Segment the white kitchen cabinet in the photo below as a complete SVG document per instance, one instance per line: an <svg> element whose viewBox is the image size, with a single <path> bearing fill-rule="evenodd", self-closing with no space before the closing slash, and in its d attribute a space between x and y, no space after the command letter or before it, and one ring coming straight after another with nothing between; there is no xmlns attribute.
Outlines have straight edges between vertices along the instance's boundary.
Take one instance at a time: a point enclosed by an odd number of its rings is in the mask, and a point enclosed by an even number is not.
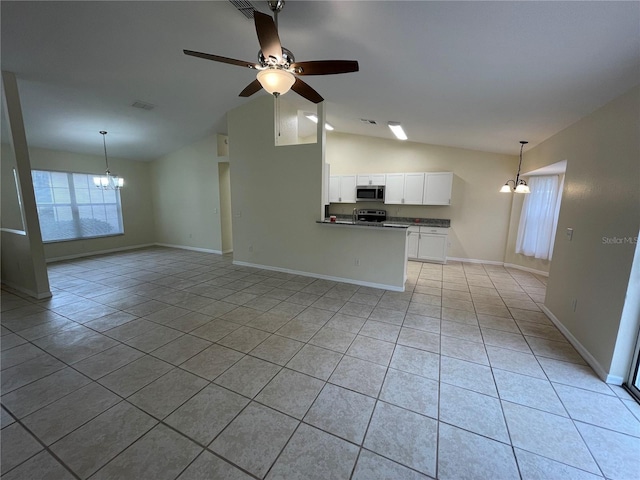
<svg viewBox="0 0 640 480"><path fill-rule="evenodd" d="M356 203L356 175L337 175L335 176L330 176L329 189L329 199L330 203Z"/></svg>
<svg viewBox="0 0 640 480"><path fill-rule="evenodd" d="M385 186L385 174L358 174L357 177L357 186L367 186L371 185L378 186Z"/></svg>
<svg viewBox="0 0 640 480"><path fill-rule="evenodd" d="M409 227L407 232L408 236L407 241L407 254L408 258L413 259L417 259L418 255L419 228L420 227Z"/></svg>
<svg viewBox="0 0 640 480"><path fill-rule="evenodd" d="M405 173L404 192L404 204L419 205L423 203L423 198L425 175L424 173Z"/></svg>
<svg viewBox="0 0 640 480"><path fill-rule="evenodd" d="M409 227L407 246L407 254L409 259L416 260L439 263L446 263L447 239L448 229L444 228L430 227Z"/></svg>
<svg viewBox="0 0 640 480"><path fill-rule="evenodd" d="M405 175L402 173L395 173L393 174L386 174L385 187L385 197L384 204L402 204L404 197L404 181Z"/></svg>
<svg viewBox="0 0 640 480"><path fill-rule="evenodd" d="M453 172L433 172L431 173L425 173L424 189L423 194L423 205L451 205L451 198L453 178Z"/></svg>

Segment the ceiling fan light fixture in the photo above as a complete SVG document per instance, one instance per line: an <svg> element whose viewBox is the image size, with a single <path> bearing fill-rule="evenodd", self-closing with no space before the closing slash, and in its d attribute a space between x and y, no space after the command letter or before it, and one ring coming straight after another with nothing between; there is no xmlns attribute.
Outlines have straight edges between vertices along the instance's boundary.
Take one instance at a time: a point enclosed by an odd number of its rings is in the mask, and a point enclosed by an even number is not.
<svg viewBox="0 0 640 480"><path fill-rule="evenodd" d="M398 140L407 140L408 138L401 125L399 122L391 122L391 121L387 123L389 127Z"/></svg>
<svg viewBox="0 0 640 480"><path fill-rule="evenodd" d="M257 75L257 79L265 91L273 95L285 95L291 88L296 80L295 76L291 73L285 70L277 68L269 68L264 70L259 71Z"/></svg>

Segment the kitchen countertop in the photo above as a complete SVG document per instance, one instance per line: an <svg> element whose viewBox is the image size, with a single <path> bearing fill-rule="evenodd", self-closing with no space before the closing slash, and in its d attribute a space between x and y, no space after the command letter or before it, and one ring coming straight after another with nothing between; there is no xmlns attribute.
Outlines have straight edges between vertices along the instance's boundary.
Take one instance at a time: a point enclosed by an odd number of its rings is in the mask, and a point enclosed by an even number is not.
<svg viewBox="0 0 640 480"><path fill-rule="evenodd" d="M413 218L403 217L387 217L387 221L382 223L382 225L377 225L372 222L357 222L355 226L388 226L392 228L404 228L412 226L419 226L439 228L450 228L450 219ZM334 223L343 224L354 225L351 215L337 214L337 221ZM323 221L317 221L317 223L331 223L328 219Z"/></svg>
<svg viewBox="0 0 640 480"><path fill-rule="evenodd" d="M362 228L363 227L370 227L378 229L382 228L401 229L406 229L411 225L407 224L401 224L393 222L364 222L360 221L355 223L350 220L336 220L334 223L329 220L319 220L315 223L334 225L339 226L349 226Z"/></svg>

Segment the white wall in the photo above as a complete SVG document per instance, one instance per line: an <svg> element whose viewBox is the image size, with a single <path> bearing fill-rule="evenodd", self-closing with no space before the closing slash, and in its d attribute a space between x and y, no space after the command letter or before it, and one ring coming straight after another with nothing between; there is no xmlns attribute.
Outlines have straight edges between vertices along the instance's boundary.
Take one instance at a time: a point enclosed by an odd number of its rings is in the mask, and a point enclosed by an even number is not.
<svg viewBox="0 0 640 480"><path fill-rule="evenodd" d="M629 282L635 247L632 242L607 243L602 239L636 237L640 229L640 144L637 137L640 127L640 87L637 87L535 147L524 156L523 168L528 171L548 165L564 159L568 160L554 253L549 276L545 305L567 331L583 348L597 372L604 377L609 376L611 381L618 381L625 376L632 353L633 338L618 342L621 332L637 331L640 319L627 317L622 321L622 312ZM574 228L573 239L569 242L565 234L567 228ZM575 299L578 304L575 313L571 305Z"/></svg>
<svg viewBox="0 0 640 480"><path fill-rule="evenodd" d="M218 136L214 134L201 140L151 162L153 184L152 193L155 222L155 242L162 244L201 249L221 253L222 247L220 212L218 158Z"/></svg>
<svg viewBox="0 0 640 480"><path fill-rule="evenodd" d="M109 164L112 171L125 179L125 186L121 191L121 198L124 228L124 235L120 235L100 238L48 243L44 245L45 256L47 260L77 256L116 249L122 249L151 244L154 240L154 229L151 196L150 163L109 157ZM32 169L98 174L103 173L105 168L104 157L99 155L89 155L35 148L29 148ZM6 155L12 155L10 147L2 144L3 163ZM3 171L2 182L4 187L5 182L13 182L12 178Z"/></svg>
<svg viewBox="0 0 640 480"><path fill-rule="evenodd" d="M344 279L361 283L402 289L404 282L405 250L405 231L385 231L370 229L347 228L315 224L320 219L323 149L323 141L314 144L275 146L273 97L262 95L228 113L229 148L233 217L234 261L273 268ZM356 256L360 261L360 266L355 266Z"/></svg>
<svg viewBox="0 0 640 480"><path fill-rule="evenodd" d="M389 216L440 218L451 218L448 257L503 262L510 218L511 196L499 193L499 189L507 179L515 177L518 157L450 147L445 147L331 132L327 135L326 160L331 166L331 175L358 173L376 173L450 171L454 173L451 206L412 206L375 204L367 202L366 208L385 208ZM331 213L350 213L356 205L352 204L331 204Z"/></svg>

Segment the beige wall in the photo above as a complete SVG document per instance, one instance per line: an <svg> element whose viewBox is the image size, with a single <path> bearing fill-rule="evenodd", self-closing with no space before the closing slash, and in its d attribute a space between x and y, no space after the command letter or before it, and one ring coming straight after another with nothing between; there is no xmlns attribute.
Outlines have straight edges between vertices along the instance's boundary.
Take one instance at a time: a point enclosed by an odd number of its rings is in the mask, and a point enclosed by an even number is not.
<svg viewBox="0 0 640 480"><path fill-rule="evenodd" d="M153 200L155 224L155 242L162 244L199 249L220 253L222 249L218 162L218 136L214 134L201 140L160 158L152 162L151 167L153 182Z"/></svg>
<svg viewBox="0 0 640 480"><path fill-rule="evenodd" d="M442 218L452 219L449 240L448 257L498 262L503 262L508 231L511 205L511 196L499 193L500 188L506 180L515 176L518 160L515 156L475 151L457 148L428 145L332 132L327 135L326 160L331 166L331 175L358 173L383 173L437 171L450 171L454 173L451 206L413 206L376 204L367 202L366 208L384 208L390 216ZM331 213L350 213L356 205L352 204L331 204Z"/></svg>
<svg viewBox="0 0 640 480"><path fill-rule="evenodd" d="M222 253L228 253L233 251L232 226L231 190L230 175L230 166L228 162L219 162L219 173L220 203L221 238Z"/></svg>
<svg viewBox="0 0 640 480"><path fill-rule="evenodd" d="M320 219L323 148L323 141L314 144L274 146L274 123L273 98L263 95L228 113L233 221L234 261L242 263L348 280L360 283L402 289L404 282L406 232L319 225L314 222ZM357 257L361 266L354 265Z"/></svg>
<svg viewBox="0 0 640 480"><path fill-rule="evenodd" d="M124 229L124 235L99 238L49 243L44 245L45 255L47 260L85 255L97 252L147 245L154 242L154 229L151 196L150 163L114 158L109 157L109 164L112 171L125 179L125 187L121 191L121 195ZM29 148L32 169L99 174L105 170L104 157L99 155L88 155L35 148ZM6 154L11 154L10 146L2 145L3 164ZM11 176L3 175L2 182L14 181Z"/></svg>
<svg viewBox="0 0 640 480"><path fill-rule="evenodd" d="M623 95L527 152L524 157L523 169L529 171L566 159L567 165L564 188L554 252L549 278L545 305L578 344L599 374L613 381L619 381L626 373L634 340L633 335L627 335L626 341L618 342L619 332L637 331L640 319L627 317L621 321L635 248L633 243L606 244L602 238L622 238L637 237L640 226L640 145L638 139L640 128L640 86ZM565 234L567 228L574 228L573 238L570 242ZM574 313L572 306L574 299L578 302Z"/></svg>

